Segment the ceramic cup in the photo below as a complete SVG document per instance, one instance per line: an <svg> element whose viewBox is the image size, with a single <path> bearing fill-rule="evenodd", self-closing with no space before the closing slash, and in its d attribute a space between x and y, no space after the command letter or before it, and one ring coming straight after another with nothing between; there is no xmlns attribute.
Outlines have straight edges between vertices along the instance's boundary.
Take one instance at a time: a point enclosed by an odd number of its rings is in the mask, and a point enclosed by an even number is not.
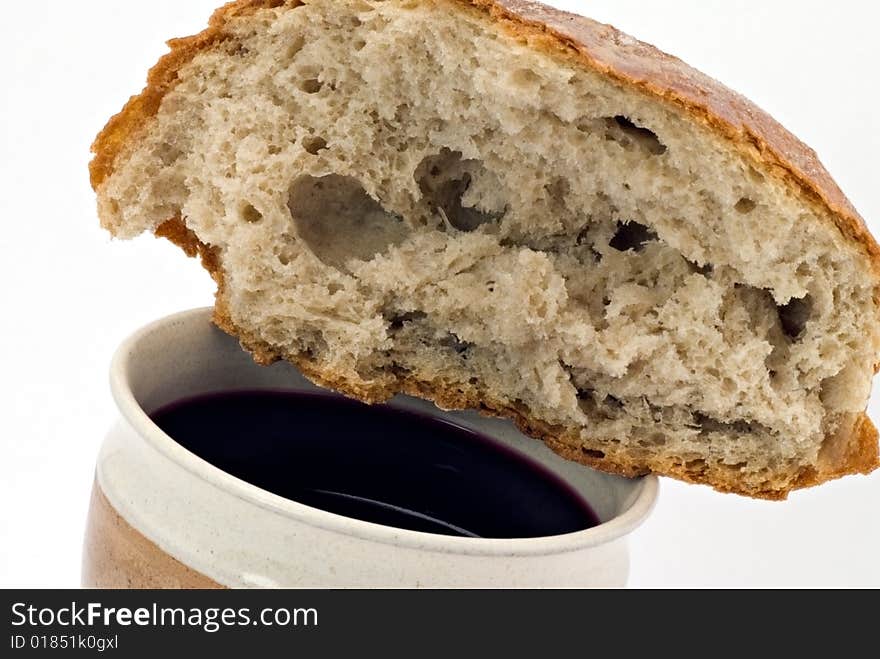
<svg viewBox="0 0 880 659"><path fill-rule="evenodd" d="M627 537L650 513L658 492L657 478L630 480L603 474L563 460L537 442L522 435L510 423L469 412L445 412L421 400L398 396L389 405L447 419L484 434L542 463L587 498L603 524L579 533L547 538L502 540L449 537L392 528L339 516L276 496L221 471L183 448L151 422L149 413L173 401L202 394L236 390L311 391L317 389L288 364L258 367L236 342L210 324L210 310L202 308L161 320L137 333L122 345L113 361L110 386L122 417L107 436L99 456L85 543L82 582L87 587L127 588L294 587L336 588L341 587L612 587L625 585L629 570Z"/></svg>

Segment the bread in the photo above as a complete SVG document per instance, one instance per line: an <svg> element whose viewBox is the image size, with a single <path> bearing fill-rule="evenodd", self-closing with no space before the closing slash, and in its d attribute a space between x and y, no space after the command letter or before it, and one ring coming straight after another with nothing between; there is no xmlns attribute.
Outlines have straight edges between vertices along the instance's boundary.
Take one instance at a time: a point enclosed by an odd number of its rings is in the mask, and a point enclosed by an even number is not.
<svg viewBox="0 0 880 659"><path fill-rule="evenodd" d="M242 0L219 9L205 33L170 42L171 52L150 72L148 86L98 135L90 168L103 226L120 238L152 231L201 256L217 282L216 323L239 339L261 364L287 359L317 382L372 403L404 391L448 408L472 408L505 416L567 458L621 475L661 474L753 497L782 499L792 490L878 467L877 432L864 413L880 347L878 295L880 248L813 152L750 102L687 65L608 26L533 3L510 0Z"/></svg>

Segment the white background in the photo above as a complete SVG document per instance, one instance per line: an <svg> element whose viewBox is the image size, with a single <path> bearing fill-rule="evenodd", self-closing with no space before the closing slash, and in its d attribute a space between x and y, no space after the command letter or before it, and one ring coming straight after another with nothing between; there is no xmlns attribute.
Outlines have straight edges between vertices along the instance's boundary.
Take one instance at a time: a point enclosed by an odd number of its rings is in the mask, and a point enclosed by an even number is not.
<svg viewBox="0 0 880 659"><path fill-rule="evenodd" d="M74 587L78 585L81 538L97 449L115 414L106 383L108 362L116 345L135 328L171 312L211 304L213 289L208 276L176 248L148 237L129 243L114 242L99 229L87 175L90 142L109 116L143 86L146 71L164 50L163 39L201 30L216 0L30 0L3 4L0 35L0 229L0 586ZM814 148L865 217L880 223L877 156L880 151L880 125L877 68L880 63L877 4L858 0L814 1L672 0L600 0L559 2L553 4L594 16L672 52L757 101ZM665 480L656 514L632 539L632 586L880 586L880 474L870 478L852 478L793 496L787 504L755 502Z"/></svg>

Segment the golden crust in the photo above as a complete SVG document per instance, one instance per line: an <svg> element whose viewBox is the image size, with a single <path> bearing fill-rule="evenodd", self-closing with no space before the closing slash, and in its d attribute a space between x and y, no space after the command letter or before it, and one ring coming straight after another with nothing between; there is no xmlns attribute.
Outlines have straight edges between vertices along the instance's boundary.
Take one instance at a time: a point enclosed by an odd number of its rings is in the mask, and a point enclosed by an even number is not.
<svg viewBox="0 0 880 659"><path fill-rule="evenodd" d="M502 29L509 30L531 46L598 72L661 103L672 104L692 120L707 126L751 161L758 171L785 184L821 214L830 216L843 237L867 255L875 276L880 276L880 249L864 222L819 161L815 153L751 102L677 59L608 26L534 2L519 0L442 0L489 14ZM286 359L300 368L311 380L369 402L381 401L401 392L417 395L450 409L477 408L488 414L512 418L523 431L542 440L558 454L585 465L630 477L654 472L694 483L710 484L718 490L769 499L783 499L794 489L812 486L847 474L868 473L880 466L876 429L864 414L834 439L835 455L817 468L803 467L796 473L782 474L756 488L743 483L735 469L697 463L683 464L658 459L636 462L627 456L578 449L573 434L528 418L525 412L486 398L483 392L396 375L368 387L319 368L307 355L280 355L235 325L226 309L222 270L218 254L190 232L180 218L173 218L155 232L181 246L190 256L201 255L203 263L218 283L215 323L238 338L261 364ZM228 38L226 28L230 21L268 7L300 6L300 0L239 0L216 10L207 29L197 36L169 41L171 51L151 70L145 92L131 99L95 140L90 168L92 186L97 190L112 174L117 161L156 115L165 95L178 83L178 71L194 57Z"/></svg>

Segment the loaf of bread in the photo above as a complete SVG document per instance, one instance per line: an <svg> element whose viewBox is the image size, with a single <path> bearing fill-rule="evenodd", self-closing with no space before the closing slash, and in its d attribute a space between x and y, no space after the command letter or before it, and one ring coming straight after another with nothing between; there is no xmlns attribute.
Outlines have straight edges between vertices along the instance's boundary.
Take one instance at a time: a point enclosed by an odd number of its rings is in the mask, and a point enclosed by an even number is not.
<svg viewBox="0 0 880 659"><path fill-rule="evenodd" d="M103 226L121 239L152 231L199 255L218 283L215 319L262 363L288 359L315 381L372 403L402 392L430 399L445 408L473 408L508 418L567 458L621 475L661 474L753 497L781 499L793 490L878 467L877 433L864 413L880 348L880 250L862 220L809 148L747 100L679 61L606 25L520 0L241 0L218 10L205 33L170 42L171 51L150 73L148 87L111 120L95 143L91 173Z"/></svg>

